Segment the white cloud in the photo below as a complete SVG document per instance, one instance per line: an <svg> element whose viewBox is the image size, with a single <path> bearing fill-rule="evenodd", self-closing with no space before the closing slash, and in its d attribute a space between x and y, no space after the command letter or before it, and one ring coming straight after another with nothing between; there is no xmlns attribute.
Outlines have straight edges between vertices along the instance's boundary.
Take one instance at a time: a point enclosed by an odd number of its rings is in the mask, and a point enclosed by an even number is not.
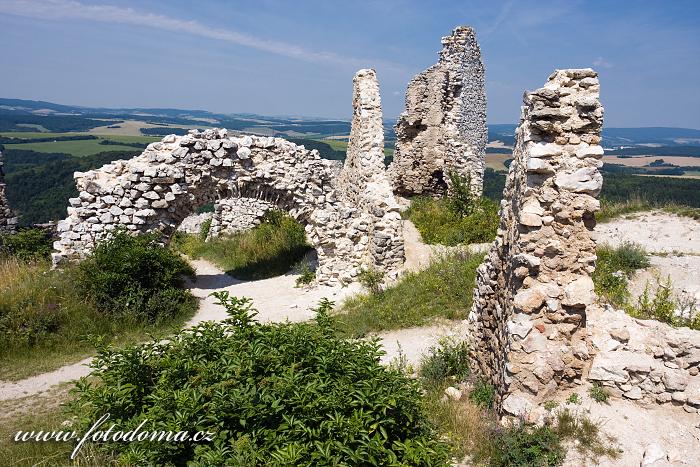
<svg viewBox="0 0 700 467"><path fill-rule="evenodd" d="M184 20L163 15L110 5L99 5L87 4L72 0L0 0L0 13L47 20L73 19L135 25L175 32L185 33L244 46L271 53L311 62L328 62L337 64L360 63L367 64L367 60L339 56L331 52L315 51L289 43L264 39L239 32L231 29L213 28L193 20Z"/></svg>
<svg viewBox="0 0 700 467"><path fill-rule="evenodd" d="M613 65L602 57L598 57L593 61L593 65L596 67L607 68L612 68Z"/></svg>

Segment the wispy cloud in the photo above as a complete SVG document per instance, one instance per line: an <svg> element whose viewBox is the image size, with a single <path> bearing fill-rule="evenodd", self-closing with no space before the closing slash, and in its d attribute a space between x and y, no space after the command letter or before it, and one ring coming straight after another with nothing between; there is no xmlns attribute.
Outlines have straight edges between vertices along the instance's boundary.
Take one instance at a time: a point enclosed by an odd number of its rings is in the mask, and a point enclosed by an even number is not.
<svg viewBox="0 0 700 467"><path fill-rule="evenodd" d="M187 34L223 41L291 58L312 62L321 62L345 65L354 64L371 65L371 61L364 59L340 56L331 52L311 50L291 43L264 39L230 29L214 28L193 20L185 20L150 12L103 4L88 4L72 0L0 0L0 13L46 20L70 19L134 25Z"/></svg>
<svg viewBox="0 0 700 467"><path fill-rule="evenodd" d="M592 63L595 67L606 68L612 68L613 64L608 61L602 57L597 57Z"/></svg>

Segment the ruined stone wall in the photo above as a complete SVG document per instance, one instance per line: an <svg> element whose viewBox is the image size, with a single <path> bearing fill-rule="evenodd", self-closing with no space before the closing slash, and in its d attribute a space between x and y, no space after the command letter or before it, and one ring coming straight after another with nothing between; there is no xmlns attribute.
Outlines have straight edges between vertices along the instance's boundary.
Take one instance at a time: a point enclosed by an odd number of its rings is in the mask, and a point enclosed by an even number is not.
<svg viewBox="0 0 700 467"><path fill-rule="evenodd" d="M267 211L276 208L276 203L255 197L239 197L235 198L222 199L216 203L209 232L209 238L215 238L223 234L232 234L246 231L260 224Z"/></svg>
<svg viewBox="0 0 700 467"><path fill-rule="evenodd" d="M614 310L611 306L591 308L588 318L588 327L596 352L586 379L602 385L613 396L645 403L670 404L681 406L689 413L700 413L700 332L685 328L674 328L664 323L652 320L639 320L628 315L622 310Z"/></svg>
<svg viewBox="0 0 700 467"><path fill-rule="evenodd" d="M346 159L337 181L336 185L343 198L374 218L368 226L369 250L374 259L368 264L392 264L391 269L401 267L404 255L400 208L394 197L392 187L384 163L384 132L379 85L375 71L371 69L361 69L355 75L353 81L353 117Z"/></svg>
<svg viewBox="0 0 700 467"><path fill-rule="evenodd" d="M442 38L443 47L437 64L414 77L409 84L406 93L405 111L400 115L395 128L397 136L394 161L390 167L390 174L396 193L403 195L440 195L449 189L448 172L453 171L471 179L472 193L481 194L483 186L484 158L488 135L486 123L486 100L483 63L474 30L468 27L457 27L450 36Z"/></svg>
<svg viewBox="0 0 700 467"><path fill-rule="evenodd" d="M54 262L84 257L115 228L123 228L134 233L160 231L166 241L184 219L199 207L210 202L219 203L221 213L227 204L233 211L242 208L245 199L263 200L271 206L285 211L305 225L308 240L318 253L317 280L322 283L350 282L363 268L372 267L384 270L391 276L394 270L403 264L403 238L398 207L387 181L382 181L383 171L368 181L365 172L375 159L354 150L352 161L368 161L344 167L340 177L335 162L321 159L317 151L311 151L280 138L245 136L230 137L225 129L200 132L192 131L186 136L170 135L148 146L142 154L128 161L117 161L90 172L74 174L80 196L71 199L67 218L58 224L60 238L55 244ZM378 140L374 128L365 128L364 110L354 112L363 118L353 119L353 148L368 148L366 139ZM377 80L372 71L356 81L355 106L367 102L365 89L374 89L371 83L362 86L364 78Z"/></svg>
<svg viewBox="0 0 700 467"><path fill-rule="evenodd" d="M471 340L471 355L476 369L497 387L499 409L515 415L525 412L558 389L580 382L585 364L589 360L591 349L586 330L587 307L595 301L591 275L596 261L595 244L588 233L595 225L594 213L600 208L597 196L602 186L601 168L603 149L599 146L603 114L599 99L599 85L596 73L590 69L559 70L552 74L543 88L526 94L516 138L516 143L500 209L501 221L497 236L484 262L478 269L473 308L470 314Z"/></svg>
<svg viewBox="0 0 700 467"><path fill-rule="evenodd" d="M0 152L0 234L15 232L17 226L18 220L14 212L10 208L5 195L6 186L4 178L4 164L2 152Z"/></svg>

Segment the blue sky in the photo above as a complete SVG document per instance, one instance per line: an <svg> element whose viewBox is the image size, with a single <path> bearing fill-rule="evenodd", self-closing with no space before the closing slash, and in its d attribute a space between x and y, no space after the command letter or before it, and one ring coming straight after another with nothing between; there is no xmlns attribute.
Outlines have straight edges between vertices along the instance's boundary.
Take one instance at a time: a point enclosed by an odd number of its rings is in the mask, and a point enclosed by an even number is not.
<svg viewBox="0 0 700 467"><path fill-rule="evenodd" d="M89 106L194 108L226 113L247 112L271 115L297 115L350 118L352 77L357 68L374 67L380 79L385 117L399 115L408 79L436 61L441 38L459 24L475 27L487 73L488 119L490 123L516 123L523 91L540 87L555 68L592 67L599 71L607 126L676 126L700 128L700 1L468 1L283 1L279 0L230 1L10 0L0 0L0 43L3 51L0 75L0 96Z"/></svg>

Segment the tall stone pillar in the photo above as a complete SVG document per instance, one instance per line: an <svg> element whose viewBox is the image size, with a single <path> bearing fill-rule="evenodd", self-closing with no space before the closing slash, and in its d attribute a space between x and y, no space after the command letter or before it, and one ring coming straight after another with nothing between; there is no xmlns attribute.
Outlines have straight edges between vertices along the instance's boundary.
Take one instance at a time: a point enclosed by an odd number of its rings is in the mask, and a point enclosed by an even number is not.
<svg viewBox="0 0 700 467"><path fill-rule="evenodd" d="M400 212L400 208L393 195L392 188L384 163L384 132L379 85L375 71L371 69L361 69L355 75L353 81L353 116L346 160L338 178L336 186L340 193L351 203L361 211L363 216L369 219L368 224L370 243L367 264L379 264L389 270L398 268L403 264L404 252Z"/></svg>
<svg viewBox="0 0 700 467"><path fill-rule="evenodd" d="M474 194L480 195L483 188L484 158L488 135L486 123L486 100L483 64L474 29L462 26L455 29L450 36L442 38L442 49L437 63L413 78L406 89L405 110L400 116L395 127L397 139L393 163L390 167L390 175L397 194L408 196L413 195L442 195L450 188L449 171L471 179L471 187Z"/></svg>
<svg viewBox="0 0 700 467"><path fill-rule="evenodd" d="M591 350L586 333L586 310L596 299L591 278L596 262L595 244L589 235L595 224L594 214L599 208L598 196L603 180L599 170L602 165L601 129L603 121L603 109L599 101L599 84L596 72L589 68L554 71L543 88L525 94L520 123L516 133L516 143L500 209L501 220L497 237L477 273L477 285L470 317L471 355L476 370L497 388L497 408L513 415L522 415L563 387L579 383Z"/></svg>

